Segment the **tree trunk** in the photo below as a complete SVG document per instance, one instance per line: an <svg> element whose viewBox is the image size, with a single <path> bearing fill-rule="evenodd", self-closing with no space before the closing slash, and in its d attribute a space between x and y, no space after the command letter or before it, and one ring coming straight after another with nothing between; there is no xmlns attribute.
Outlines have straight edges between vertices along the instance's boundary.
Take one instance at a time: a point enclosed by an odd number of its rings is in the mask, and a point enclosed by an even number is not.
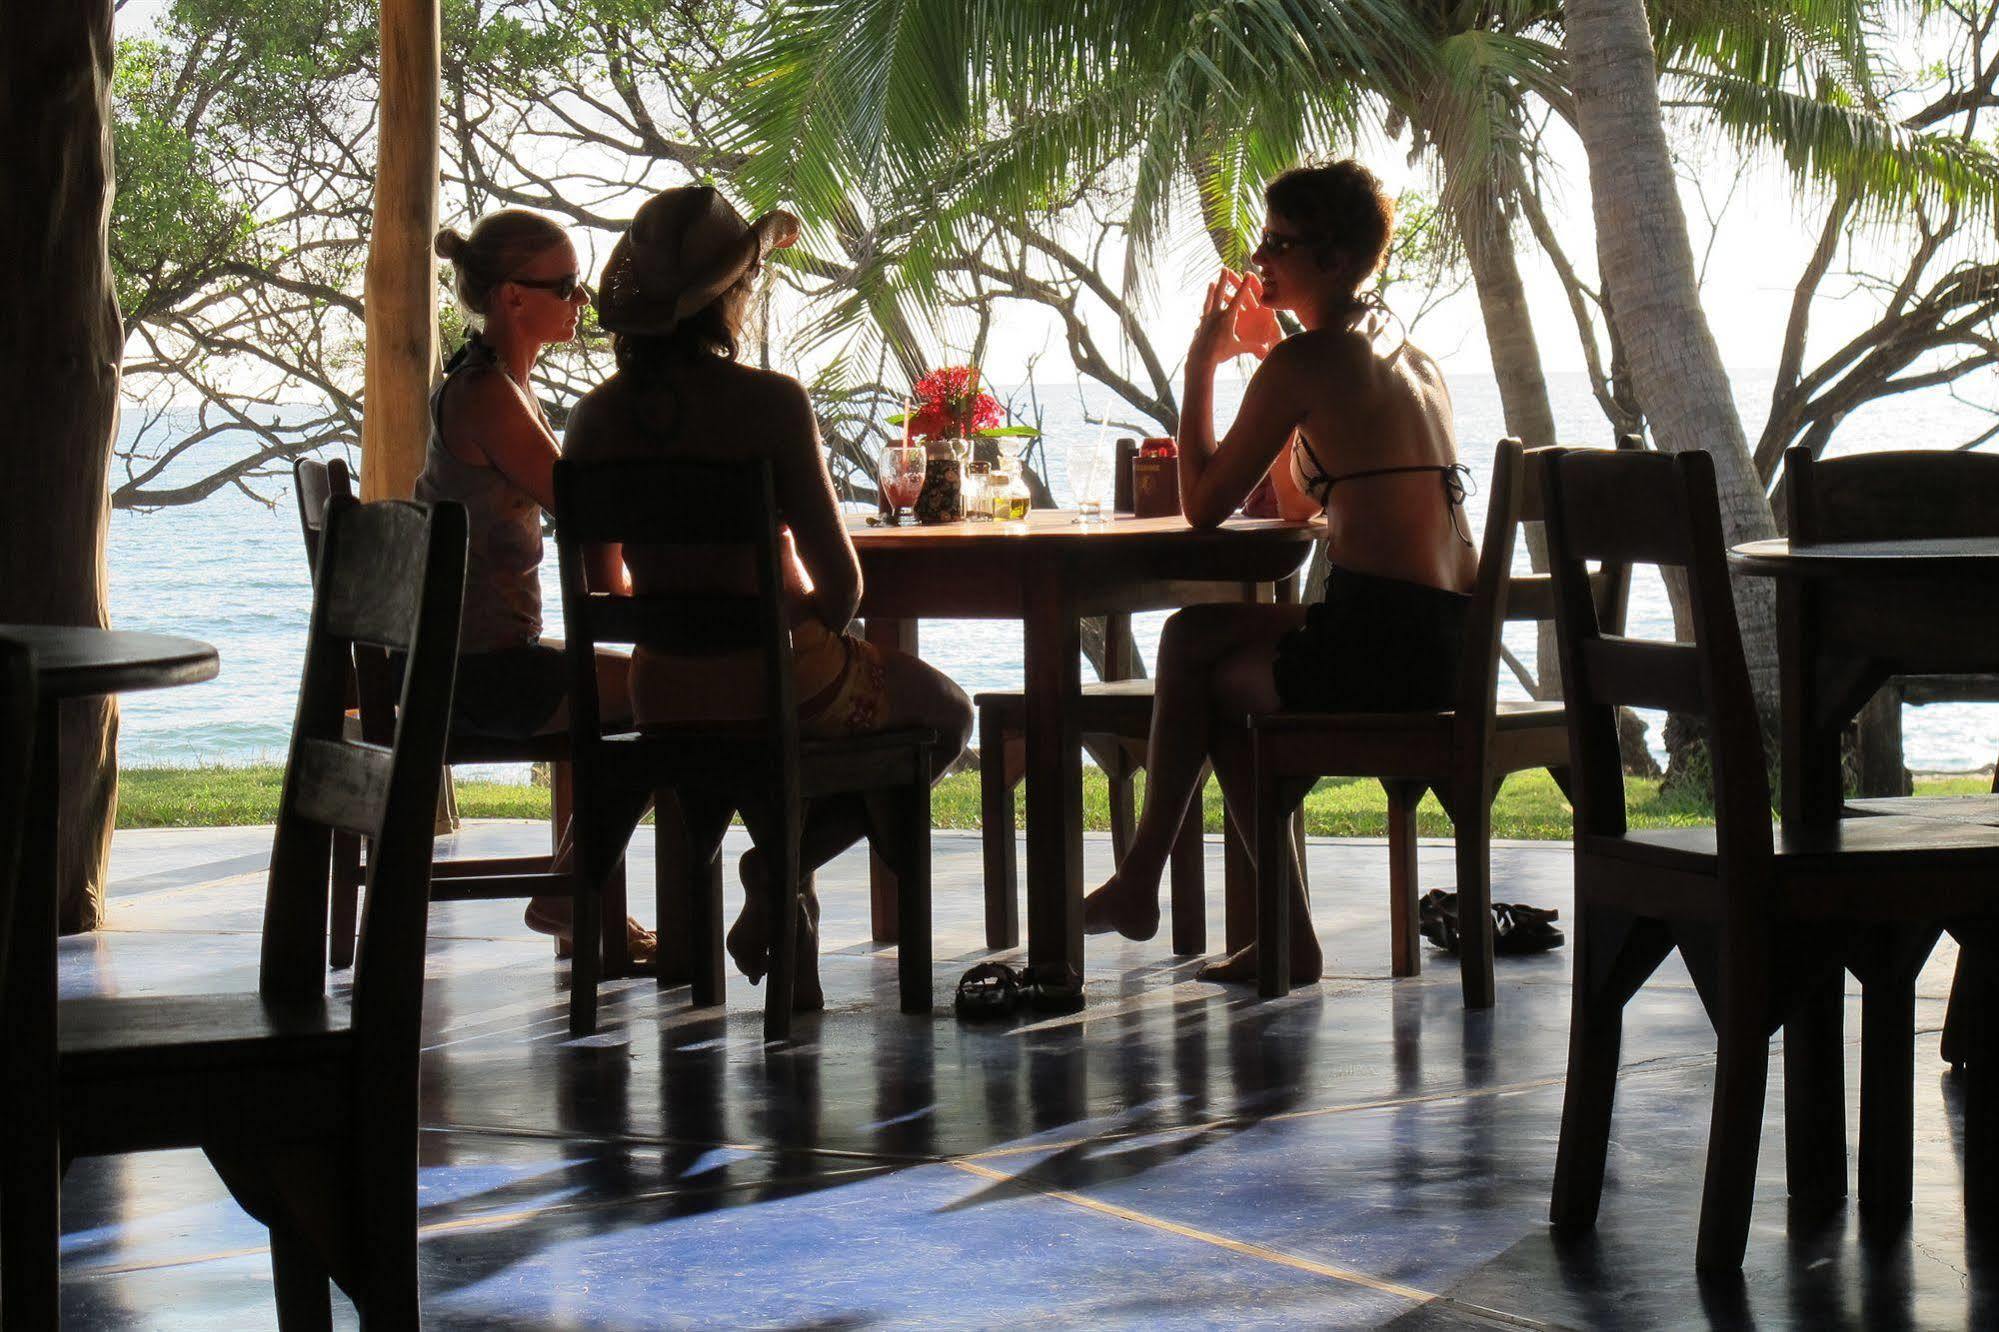
<svg viewBox="0 0 1999 1332"><path fill-rule="evenodd" d="M1769 503L1759 482L1720 356L1699 300L1696 270L1661 119L1654 55L1643 0L1576 0L1566 8L1566 39L1574 82L1577 128L1586 150L1605 287L1611 298L1611 310L1656 441L1666 451L1708 450L1714 459L1724 535L1730 543L1772 536L1776 530ZM1774 713L1776 694L1774 599L1767 580L1737 579L1735 591L1746 653L1761 707Z"/></svg>
<svg viewBox="0 0 1999 1332"><path fill-rule="evenodd" d="M1506 431L1529 449L1553 446L1558 442L1552 407L1512 237L1484 191L1446 189L1460 200L1453 211L1477 290L1493 368L1500 394ZM1544 621L1537 631L1534 697L1556 699L1561 693L1553 625ZM1532 569L1537 572L1548 572L1547 546L1541 523L1530 523L1525 531Z"/></svg>
<svg viewBox="0 0 1999 1332"><path fill-rule="evenodd" d="M0 446L0 621L108 627L106 542L108 462L117 427L123 332L107 250L107 226L114 182L111 136L112 8L109 0L68 0L58 4L6 3L0 10L0 137L13 164L0 199L0 251L9 257L8 292L0 307L0 396L12 425ZM66 703L60 729L59 925L66 932L95 928L104 918L103 894L117 794L117 707L110 699Z"/></svg>
<svg viewBox="0 0 1999 1332"><path fill-rule="evenodd" d="M377 122L377 173L366 279L366 333L362 489L363 499L409 498L421 469L429 432L428 397L437 367L437 285L433 244L438 217L440 49L438 0L382 0L380 15L380 97Z"/></svg>

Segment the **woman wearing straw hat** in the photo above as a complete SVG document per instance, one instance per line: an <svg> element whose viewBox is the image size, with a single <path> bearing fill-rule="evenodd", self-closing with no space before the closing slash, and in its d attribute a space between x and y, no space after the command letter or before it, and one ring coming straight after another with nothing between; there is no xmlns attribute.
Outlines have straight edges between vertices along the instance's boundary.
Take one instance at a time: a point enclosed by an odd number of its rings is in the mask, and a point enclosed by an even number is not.
<svg viewBox="0 0 1999 1332"><path fill-rule="evenodd" d="M915 727L938 731L937 774L961 753L973 724L970 700L951 680L916 658L870 644L848 631L861 597L861 568L842 521L807 391L794 378L737 362L738 341L763 263L770 253L795 241L800 224L789 213L773 212L750 224L712 187L690 186L666 190L644 203L611 254L598 299L599 323L612 334L618 372L579 401L565 436L565 456L578 459L769 460L786 535L786 573L801 733L833 737L882 728ZM734 656L672 657L640 648L634 655L631 678L633 711L640 722L756 716L762 710L758 681ZM859 840L867 830L865 810L857 799L818 802L808 811L801 839L801 862L809 871ZM727 937L731 956L753 981L767 969L767 922L763 919L760 858L753 850L742 859L746 906ZM684 593L729 576L710 567L691 569L634 548L599 553L608 576L621 556L638 591ZM799 939L796 1006L821 1007L816 954L817 902L808 898Z"/></svg>
<svg viewBox="0 0 1999 1332"><path fill-rule="evenodd" d="M571 340L590 295L581 281L577 252L562 227L536 212L509 208L486 216L466 235L447 228L436 235L435 252L454 266L456 294L471 331L430 400L431 434L414 496L421 501L453 500L466 506L471 523L460 659L453 708L453 729L469 734L515 740L565 729L567 678L561 642L543 637L541 609L542 513L553 509L553 465L561 452L529 381L543 348ZM570 900L559 896L531 899L524 916L530 928L555 936L558 958L570 952ZM601 699L609 717L627 716L628 657L605 651L598 658ZM655 934L628 920L629 947L634 962L649 963L656 954Z"/></svg>

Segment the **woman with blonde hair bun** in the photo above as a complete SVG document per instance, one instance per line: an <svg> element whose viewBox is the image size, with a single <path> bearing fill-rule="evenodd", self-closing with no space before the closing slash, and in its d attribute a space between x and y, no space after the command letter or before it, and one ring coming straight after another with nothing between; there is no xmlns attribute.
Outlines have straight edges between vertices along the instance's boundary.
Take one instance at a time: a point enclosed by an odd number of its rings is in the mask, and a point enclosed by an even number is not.
<svg viewBox="0 0 1999 1332"><path fill-rule="evenodd" d="M536 212L510 208L484 216L466 235L448 228L437 233L435 252L453 265L457 299L471 331L430 398L431 433L414 498L463 503L470 519L467 580L453 725L459 733L511 740L556 732L566 727L566 675L561 642L543 637L539 568L543 557L542 514L553 510L553 467L561 448L530 383L540 352L575 337L582 310L590 301L575 248L562 227ZM567 897L538 897L529 902L524 916L530 928L555 936L558 957L570 953L570 901ZM628 716L628 657L607 651L598 657L600 697L608 720ZM656 953L656 937L635 922L627 922L633 961L650 962Z"/></svg>

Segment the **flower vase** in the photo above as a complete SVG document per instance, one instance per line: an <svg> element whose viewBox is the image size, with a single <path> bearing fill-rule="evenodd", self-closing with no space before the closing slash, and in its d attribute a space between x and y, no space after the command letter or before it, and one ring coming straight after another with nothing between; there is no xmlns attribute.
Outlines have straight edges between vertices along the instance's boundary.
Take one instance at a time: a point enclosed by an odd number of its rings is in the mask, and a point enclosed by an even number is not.
<svg viewBox="0 0 1999 1332"><path fill-rule="evenodd" d="M964 516L964 480L967 460L971 457L971 441L960 438L935 438L927 441L926 448L928 453L924 486L914 505L915 519L922 524L942 524L960 521Z"/></svg>

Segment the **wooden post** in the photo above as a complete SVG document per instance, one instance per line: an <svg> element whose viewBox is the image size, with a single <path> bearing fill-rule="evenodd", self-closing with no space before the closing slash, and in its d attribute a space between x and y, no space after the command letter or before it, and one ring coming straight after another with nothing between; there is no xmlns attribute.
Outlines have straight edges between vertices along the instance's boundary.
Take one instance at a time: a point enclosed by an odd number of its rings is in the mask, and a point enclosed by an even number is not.
<svg viewBox="0 0 1999 1332"><path fill-rule="evenodd" d="M0 253L8 257L7 295L0 303L0 405L10 426L0 440L0 621L107 627L107 469L116 428L123 331L106 246L113 183L110 94L113 61L111 0L70 0L66 4L0 4L0 157L11 163L0 197ZM103 921L103 890L116 805L117 705L107 699L65 703L60 731L59 925L65 932L93 928Z"/></svg>
<svg viewBox="0 0 1999 1332"><path fill-rule="evenodd" d="M439 149L440 28L438 0L381 0L380 97L377 130L377 177L365 292L366 334L362 484L363 499L409 498L421 467L428 434L427 399L437 366L435 261L432 248L438 213Z"/></svg>

